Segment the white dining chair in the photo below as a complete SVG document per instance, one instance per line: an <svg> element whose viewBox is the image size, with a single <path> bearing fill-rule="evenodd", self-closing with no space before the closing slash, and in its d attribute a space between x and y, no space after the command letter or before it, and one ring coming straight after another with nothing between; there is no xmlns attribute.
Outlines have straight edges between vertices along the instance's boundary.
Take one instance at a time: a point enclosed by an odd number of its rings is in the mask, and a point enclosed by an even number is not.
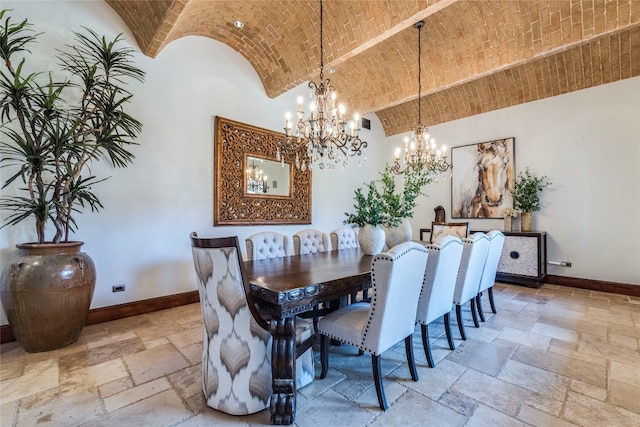
<svg viewBox="0 0 640 427"><path fill-rule="evenodd" d="M474 325L479 328L479 323L477 318L475 304L475 299L489 249L490 242L485 233L477 232L468 237L462 239L463 245L463 252L454 293L454 302L456 310L456 316L460 333L463 340L467 340L462 316L462 306L469 301Z"/></svg>
<svg viewBox="0 0 640 427"><path fill-rule="evenodd" d="M358 237L358 232L355 228L348 226L344 226L333 230L330 234L330 238L332 250L337 250L359 248Z"/></svg>
<svg viewBox="0 0 640 427"><path fill-rule="evenodd" d="M444 316L445 331L451 351L456 349L450 326L450 316L453 306L453 296L463 251L463 244L460 238L450 235L441 238L438 243L424 245L429 253L423 285L418 304L416 321L421 324L423 346L429 367L435 366L429 342L428 324Z"/></svg>
<svg viewBox="0 0 640 427"><path fill-rule="evenodd" d="M268 259L293 255L291 240L289 236L275 231L264 231L262 232L255 233L245 239L247 254L247 258L250 260L255 260Z"/></svg>
<svg viewBox="0 0 640 427"><path fill-rule="evenodd" d="M483 311L481 297L485 290L488 294L491 308L494 314L497 313L493 293L493 289L495 282L497 271L505 240L505 236L500 230L492 230L487 233L490 244L489 250L483 271L476 299L476 307L481 321L485 322L485 317Z"/></svg>
<svg viewBox="0 0 640 427"><path fill-rule="evenodd" d="M334 339L356 347L371 354L374 381L380 408L384 410L388 408L383 386L380 364L380 355L403 339L411 376L414 381L419 380L413 355L412 337L415 327L417 305L424 277L428 255L426 248L420 244L413 242L406 242L396 246L388 251L375 255L371 263L372 293L371 303L359 302L339 309L323 317L319 322L318 331L321 335L321 359L322 369L320 377L325 378L327 374L329 361L329 339Z"/></svg>
<svg viewBox="0 0 640 427"><path fill-rule="evenodd" d="M306 229L296 232L293 236L294 255L302 255L328 251L329 249L329 239L326 232L314 229Z"/></svg>

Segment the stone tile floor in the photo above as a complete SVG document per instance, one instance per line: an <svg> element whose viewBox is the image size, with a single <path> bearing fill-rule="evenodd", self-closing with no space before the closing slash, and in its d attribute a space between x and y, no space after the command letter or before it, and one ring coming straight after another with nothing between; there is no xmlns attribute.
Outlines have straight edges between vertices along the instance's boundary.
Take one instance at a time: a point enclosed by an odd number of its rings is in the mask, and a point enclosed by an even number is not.
<svg viewBox="0 0 640 427"><path fill-rule="evenodd" d="M430 327L436 367L431 369L426 365L418 326L413 337L420 381L411 382L402 343L382 355L386 394L390 407L385 413L379 409L372 380L370 355L359 356L353 346L332 347L328 378L315 381L298 392L297 426L523 426L640 426L640 298L548 285L538 290L498 283L495 290L498 313L492 314L484 297L487 322L474 329L468 308L464 313L468 341L456 340L457 350L449 352L441 320ZM267 425L270 419L267 410L247 417L231 417L207 407L200 386L201 321L199 305L195 304L86 327L77 343L60 350L43 353L25 353L16 342L0 345L0 425L5 426L132 426ZM459 336L453 315L454 336Z"/></svg>

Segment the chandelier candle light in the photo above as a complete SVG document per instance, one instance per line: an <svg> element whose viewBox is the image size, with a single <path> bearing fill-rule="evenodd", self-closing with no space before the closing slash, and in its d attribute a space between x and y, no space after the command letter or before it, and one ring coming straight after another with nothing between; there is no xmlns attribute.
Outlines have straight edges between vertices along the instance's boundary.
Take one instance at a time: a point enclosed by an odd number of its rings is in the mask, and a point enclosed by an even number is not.
<svg viewBox="0 0 640 427"><path fill-rule="evenodd" d="M425 25L424 21L419 21L413 25L418 31L418 96L417 100L418 106L418 124L413 129L410 137L405 137L404 142L404 154L402 157L402 166L400 162L402 152L400 148L396 148L394 163L390 170L397 175L405 174L410 169L421 173L437 175L444 172L453 166L447 162L446 146L443 145L439 150L436 146L435 139L430 138L428 127L422 125L421 108L421 29Z"/></svg>
<svg viewBox="0 0 640 427"><path fill-rule="evenodd" d="M321 169L334 170L337 163L347 167L349 157L362 154L368 143L359 139L360 123L359 115L355 114L353 120L346 120L344 107L341 103L336 109L336 92L329 79L324 80L323 27L323 4L321 0L320 5L320 83L309 82L311 104L309 105L310 115L307 119L303 119L304 114L302 97L298 98L297 116L298 120L295 131L295 135L292 135L292 126L291 115L288 111L285 116L285 139L277 142L276 159L284 164L284 156L290 157L295 155L295 167L304 170L313 168L315 163Z"/></svg>
<svg viewBox="0 0 640 427"><path fill-rule="evenodd" d="M268 177L265 175L263 175L263 171L259 169L254 160L253 160L246 172L247 174L246 182L247 184L247 192L254 194L263 193L267 193L269 188L267 182Z"/></svg>

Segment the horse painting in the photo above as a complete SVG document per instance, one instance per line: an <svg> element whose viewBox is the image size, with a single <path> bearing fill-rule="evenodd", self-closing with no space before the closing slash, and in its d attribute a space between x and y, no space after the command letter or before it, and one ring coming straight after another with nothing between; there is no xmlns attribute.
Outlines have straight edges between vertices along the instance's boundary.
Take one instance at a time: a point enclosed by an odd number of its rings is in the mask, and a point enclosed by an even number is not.
<svg viewBox="0 0 640 427"><path fill-rule="evenodd" d="M453 170L452 189L452 218L502 218L501 210L506 207L512 207L513 199L514 175L514 138L507 138L460 147L455 147L452 151Z"/></svg>

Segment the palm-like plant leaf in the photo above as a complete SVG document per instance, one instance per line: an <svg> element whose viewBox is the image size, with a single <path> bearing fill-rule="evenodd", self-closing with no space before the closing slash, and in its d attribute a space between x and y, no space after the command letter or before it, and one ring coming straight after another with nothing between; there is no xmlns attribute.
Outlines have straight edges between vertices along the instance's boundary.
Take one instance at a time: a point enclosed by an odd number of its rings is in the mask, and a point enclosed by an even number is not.
<svg viewBox="0 0 640 427"><path fill-rule="evenodd" d="M26 74L23 70L26 58L21 59L15 70L11 64L12 57L21 52L28 52L28 46L40 34L34 34L26 20L14 25L8 17L0 25L0 54L6 66L6 71L0 71L0 133L5 137L0 142L0 167L14 168L3 182L3 189L20 180L27 186L17 189L25 195L0 197L0 209L12 211L4 223L14 225L30 217L35 217L38 237L42 244L46 222L51 221L56 228L54 243L78 228L74 216L85 207L97 212L104 207L93 191L93 186L107 179L83 175L83 170L91 161L106 157L116 167L128 166L135 157L127 148L136 144L135 139L141 132L142 124L124 111L125 104L131 101L132 94L120 86L130 79L143 81L145 73L132 64L134 50L120 45L122 34L110 41L85 28L87 34L75 33L75 44L58 53L59 65L69 76L60 82L53 80L51 72ZM7 10L1 10L0 21L6 16ZM43 75L48 77L41 83Z"/></svg>

